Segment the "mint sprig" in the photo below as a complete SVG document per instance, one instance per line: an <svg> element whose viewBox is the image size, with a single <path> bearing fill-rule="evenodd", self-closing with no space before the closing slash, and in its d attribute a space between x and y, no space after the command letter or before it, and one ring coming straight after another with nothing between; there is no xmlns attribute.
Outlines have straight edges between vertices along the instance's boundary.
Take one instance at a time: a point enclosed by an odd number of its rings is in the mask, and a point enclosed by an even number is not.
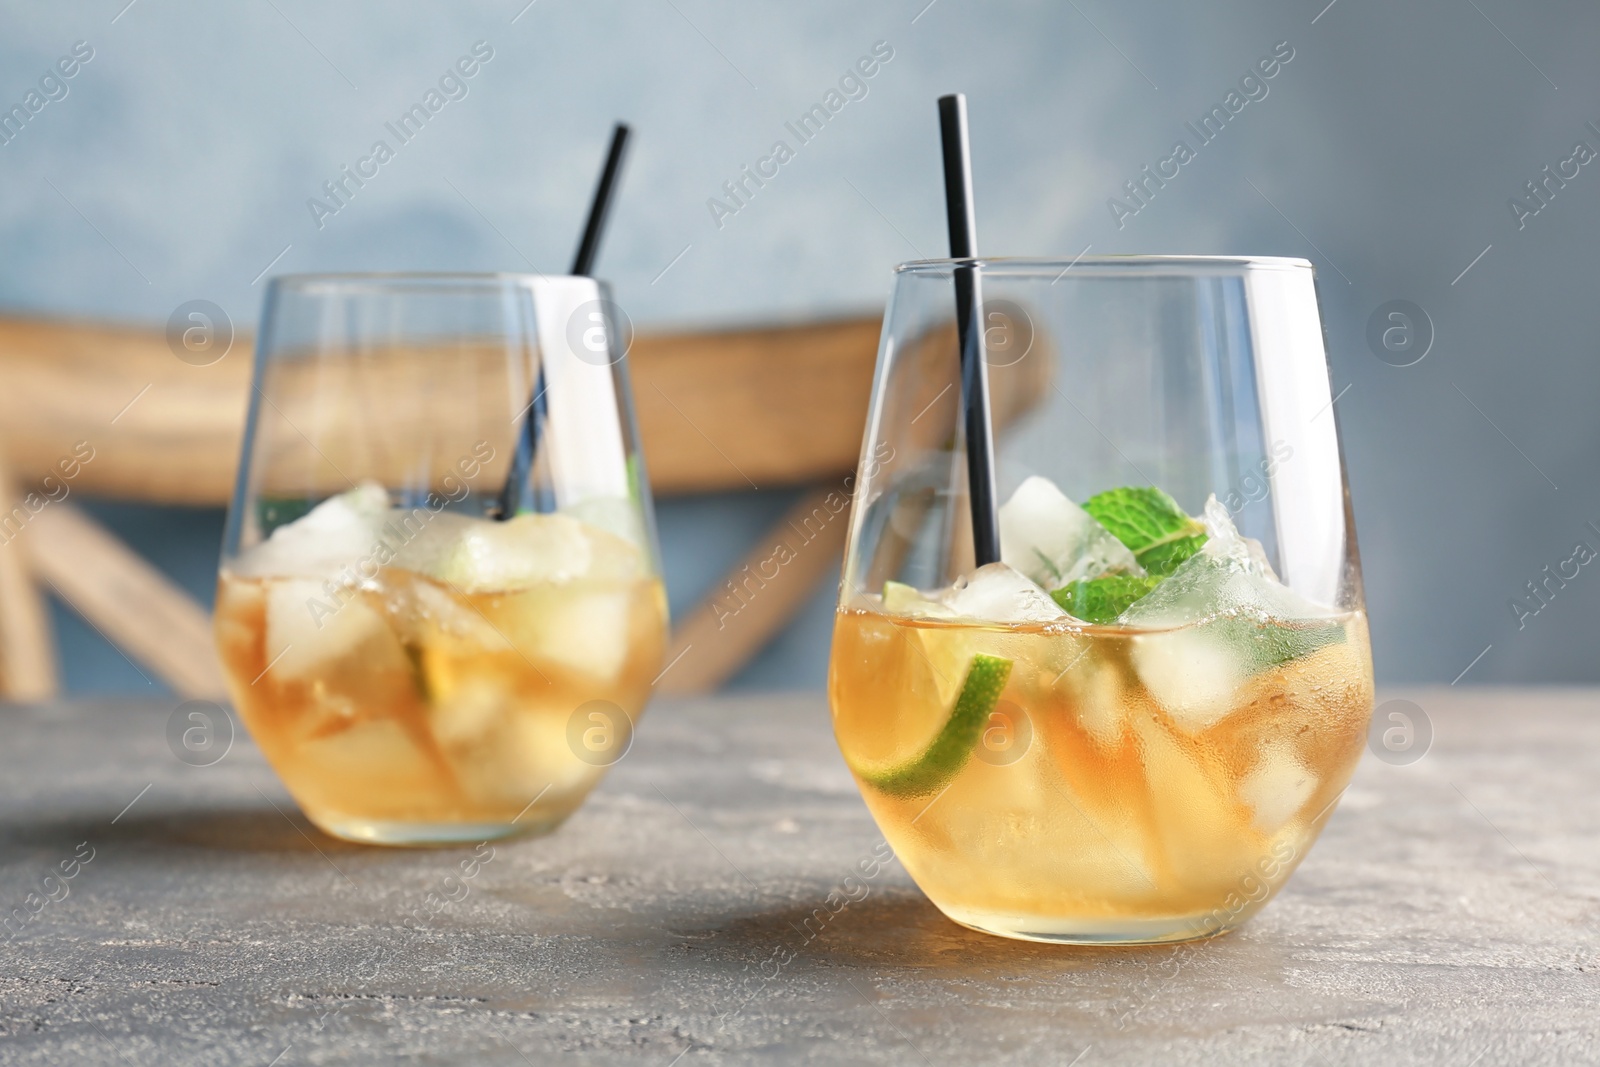
<svg viewBox="0 0 1600 1067"><path fill-rule="evenodd" d="M1155 487L1123 487L1096 494L1083 504L1084 510L1122 542L1134 554L1137 561L1151 576L1164 577L1201 548L1207 539L1204 526L1185 512L1170 495Z"/></svg>

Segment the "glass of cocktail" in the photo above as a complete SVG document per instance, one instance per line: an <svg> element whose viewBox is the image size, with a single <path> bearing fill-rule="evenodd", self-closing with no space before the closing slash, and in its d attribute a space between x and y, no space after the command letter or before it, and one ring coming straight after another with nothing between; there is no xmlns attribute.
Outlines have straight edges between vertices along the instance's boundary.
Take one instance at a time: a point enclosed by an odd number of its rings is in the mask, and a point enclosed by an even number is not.
<svg viewBox="0 0 1600 1067"><path fill-rule="evenodd" d="M899 267L886 317L830 657L830 698L837 741L875 819L916 883L948 917L975 929L1018 938L1073 943L1171 942L1235 929L1273 896L1308 851L1346 785L1361 753L1372 703L1372 673L1359 566L1311 264L1299 259L1120 257L1071 261L985 260L917 262ZM995 440L993 494L971 494L951 283L961 270L975 279ZM998 499L999 560L978 564L972 499Z"/></svg>
<svg viewBox="0 0 1600 1067"><path fill-rule="evenodd" d="M266 297L241 467L222 552L215 631L234 705L307 818L335 837L392 845L471 841L552 829L567 817L627 747L662 661L667 621L650 501L638 445L619 318L604 286L588 278L498 275L310 275L275 278Z"/></svg>

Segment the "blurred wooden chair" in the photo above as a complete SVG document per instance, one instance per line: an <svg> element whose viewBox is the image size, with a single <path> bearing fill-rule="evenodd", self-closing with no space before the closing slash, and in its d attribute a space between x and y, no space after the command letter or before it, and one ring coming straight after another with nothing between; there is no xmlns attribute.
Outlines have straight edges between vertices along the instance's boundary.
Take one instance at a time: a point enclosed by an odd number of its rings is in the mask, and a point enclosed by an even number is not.
<svg viewBox="0 0 1600 1067"><path fill-rule="evenodd" d="M55 594L122 651L186 697L217 698L224 693L207 614L195 601L71 503L73 493L165 504L224 506L231 496L250 382L252 340L239 336L219 362L198 367L175 358L160 329L0 317L0 603L0 698L44 700L58 691L56 659L40 590ZM808 487L792 508L677 626L659 687L672 693L715 690L767 644L824 581L836 578L850 516L839 507L860 450L878 343L879 318L863 318L712 332L640 334L630 352L636 406L653 490L658 497L733 490ZM762 581L759 596L730 600L780 541L794 548L793 560ZM997 422L1007 422L1036 399L1039 383L1016 380L1018 387L996 389ZM927 348L953 364L952 331ZM93 454L66 478L63 460L86 448Z"/></svg>
<svg viewBox="0 0 1600 1067"><path fill-rule="evenodd" d="M231 495L249 387L251 340L238 336L224 359L205 367L177 360L158 329L13 318L0 320L0 568L0 697L19 700L46 699L58 690L57 664L41 592L58 596L117 647L184 696L217 697L223 692L206 613L199 604L73 505L74 494L169 504L224 506ZM862 317L810 324L702 333L639 335L630 353L635 399L653 488L657 496L839 483L855 467L878 340L878 318ZM677 692L715 689L780 630L822 577L836 570L846 522L840 519L806 549L803 567L787 568L736 626L675 644L661 685ZM57 465L86 442L94 457L67 479Z"/></svg>

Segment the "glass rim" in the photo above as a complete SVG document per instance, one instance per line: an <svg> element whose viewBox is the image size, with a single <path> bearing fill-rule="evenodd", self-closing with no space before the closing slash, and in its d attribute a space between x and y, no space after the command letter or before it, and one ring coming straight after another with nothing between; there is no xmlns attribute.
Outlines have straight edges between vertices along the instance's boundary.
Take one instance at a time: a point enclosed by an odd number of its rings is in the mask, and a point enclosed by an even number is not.
<svg viewBox="0 0 1600 1067"><path fill-rule="evenodd" d="M463 287L488 289L524 286L566 280L582 280L604 285L600 279L580 275L506 271L471 272L467 271L360 271L356 272L309 272L274 275L269 280L270 289L305 291L317 289L364 288L386 289Z"/></svg>
<svg viewBox="0 0 1600 1067"><path fill-rule="evenodd" d="M1015 277L1036 274L1059 279L1069 271L1084 272L1159 274L1165 269L1177 273L1210 269L1237 272L1248 270L1283 270L1316 272L1310 260L1298 257L1238 255L1128 254L1120 255L1081 256L1070 258L1027 256L948 258L905 261L894 267L894 274L947 274L957 266L975 267L979 272L1002 273Z"/></svg>

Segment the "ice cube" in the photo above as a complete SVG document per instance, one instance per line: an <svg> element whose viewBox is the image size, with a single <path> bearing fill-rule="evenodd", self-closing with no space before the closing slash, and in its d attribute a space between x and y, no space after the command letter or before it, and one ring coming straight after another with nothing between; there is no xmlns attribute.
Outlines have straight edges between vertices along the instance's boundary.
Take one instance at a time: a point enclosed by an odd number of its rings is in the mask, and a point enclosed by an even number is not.
<svg viewBox="0 0 1600 1067"><path fill-rule="evenodd" d="M1004 561L985 565L957 580L943 599L946 605L960 616L983 621L1001 623L1030 623L1051 622L1071 617L1055 601L1027 576Z"/></svg>
<svg viewBox="0 0 1600 1067"><path fill-rule="evenodd" d="M250 576L284 576L307 577L333 576L373 553L378 539L378 532L389 507L388 494L381 485L371 481L324 501L299 519L274 529L266 540L245 551L227 567L233 573Z"/></svg>
<svg viewBox="0 0 1600 1067"><path fill-rule="evenodd" d="M1071 695L1072 707L1079 723L1099 748L1109 751L1116 749L1122 744L1127 725L1126 708L1131 699L1118 666L1094 655L1092 651L1081 654L1062 675L1062 683Z"/></svg>
<svg viewBox="0 0 1600 1067"><path fill-rule="evenodd" d="M483 520L459 513L433 510L421 505L410 508L395 508L388 513L381 529L383 538L392 551L390 566L437 578L441 576L462 542Z"/></svg>
<svg viewBox="0 0 1600 1067"><path fill-rule="evenodd" d="M336 661L352 655L359 648L366 668L392 667L403 670L406 662L404 652L382 615L370 606L355 588L334 586L331 581L289 577L269 582L266 597L265 654L272 674L279 679L310 679L328 672Z"/></svg>
<svg viewBox="0 0 1600 1067"><path fill-rule="evenodd" d="M446 513L434 516L427 526L395 555L394 565L432 576L464 592L501 592L548 584L561 584L578 580L605 581L629 580L642 576L646 569L643 554L636 544L563 514L521 514L501 523Z"/></svg>
<svg viewBox="0 0 1600 1067"><path fill-rule="evenodd" d="M394 574L383 585L384 604L392 626L406 643L419 647L466 648L472 651L506 649L507 642L472 604L420 574L405 580Z"/></svg>
<svg viewBox="0 0 1600 1067"><path fill-rule="evenodd" d="M575 757L566 742L566 715L520 707L514 682L488 674L468 677L429 712L429 724L443 759L449 765L459 786L474 800L485 803L526 803L548 787L559 794L593 776L594 769Z"/></svg>
<svg viewBox="0 0 1600 1067"><path fill-rule="evenodd" d="M1276 623L1332 617L1336 612L1312 603L1279 583L1258 542L1239 535L1227 513L1213 495L1205 507L1208 542L1147 595L1132 604L1117 621L1122 625L1167 630L1138 637L1131 656L1147 689L1181 728L1194 733L1212 727L1239 704L1238 691L1245 680L1264 666L1262 657L1273 651L1256 640Z"/></svg>
<svg viewBox="0 0 1600 1067"><path fill-rule="evenodd" d="M229 662L231 672L233 662L249 663L261 646L267 582L243 581L225 577L218 585L214 614L217 643L225 661ZM246 668L254 674L255 668Z"/></svg>
<svg viewBox="0 0 1600 1067"><path fill-rule="evenodd" d="M1218 635L1206 629L1190 627L1138 636L1133 643L1131 659L1147 691L1180 728L1191 734L1210 728L1231 712L1239 702L1239 689L1249 674L1243 652Z"/></svg>
<svg viewBox="0 0 1600 1067"><path fill-rule="evenodd" d="M449 753L484 742L507 710L515 705L509 688L492 676L463 674L455 685L430 708L428 713L431 732L443 752Z"/></svg>
<svg viewBox="0 0 1600 1067"><path fill-rule="evenodd" d="M1131 605L1118 620L1122 624L1143 627L1167 627L1193 623L1225 615L1254 617L1263 620L1301 620L1333 617L1338 612L1312 603L1280 583L1258 542L1239 535L1226 511L1213 494L1208 500L1203 514L1209 537L1204 545L1152 591Z"/></svg>
<svg viewBox="0 0 1600 1067"><path fill-rule="evenodd" d="M554 800L598 776L597 768L576 757L568 742L566 716L524 711L511 717L505 728L505 744L498 752L496 764L487 769L494 773L502 796L519 804L533 800L544 788L550 788Z"/></svg>
<svg viewBox="0 0 1600 1067"><path fill-rule="evenodd" d="M424 751L415 735L396 719L371 719L301 744L295 767L299 784L295 795L303 801L309 797L335 810L370 811L374 805L419 811L432 810L434 805L448 804L439 764Z"/></svg>
<svg viewBox="0 0 1600 1067"><path fill-rule="evenodd" d="M602 687L617 680L630 650L630 623L634 592L581 587L529 589L503 598L491 610L497 625L534 664L542 667L553 666L583 674L588 681Z"/></svg>
<svg viewBox="0 0 1600 1067"><path fill-rule="evenodd" d="M1130 550L1083 509L1068 498L1047 478L1033 475L1024 481L999 511L1001 559L1045 589L1057 589L1071 581L1093 578L1106 573L1145 574Z"/></svg>
<svg viewBox="0 0 1600 1067"><path fill-rule="evenodd" d="M923 817L918 816L908 867L923 850L963 857L970 865L968 894L977 895L983 885L993 901L1015 902L1018 912L1035 905L1040 895L1051 891L1085 901L1141 899L1160 884L1159 862L1143 829L1122 810L1105 810L1060 775L1044 746L1036 741L1018 761L997 765L973 758ZM1019 847L1018 841L1050 841L1049 848Z"/></svg>
<svg viewBox="0 0 1600 1067"><path fill-rule="evenodd" d="M925 593L910 585L888 580L883 587L882 605L886 613L911 617L946 618L954 617L956 613L939 598L946 593Z"/></svg>
<svg viewBox="0 0 1600 1067"><path fill-rule="evenodd" d="M612 534L643 550L647 544L640 511L632 499L625 497L595 497L564 506L559 513L567 515L589 526Z"/></svg>
<svg viewBox="0 0 1600 1067"><path fill-rule="evenodd" d="M1305 804L1316 789L1318 779L1299 759L1289 744L1279 743L1264 747L1259 761L1240 785L1240 796L1252 810L1254 824L1263 834L1272 835L1283 829Z"/></svg>
<svg viewBox="0 0 1600 1067"><path fill-rule="evenodd" d="M1241 877L1253 870L1259 846L1239 830L1246 813L1231 794L1224 769L1181 740L1148 715L1136 714L1132 720L1147 775L1153 825L1157 828L1169 872L1183 888L1237 885Z"/></svg>

